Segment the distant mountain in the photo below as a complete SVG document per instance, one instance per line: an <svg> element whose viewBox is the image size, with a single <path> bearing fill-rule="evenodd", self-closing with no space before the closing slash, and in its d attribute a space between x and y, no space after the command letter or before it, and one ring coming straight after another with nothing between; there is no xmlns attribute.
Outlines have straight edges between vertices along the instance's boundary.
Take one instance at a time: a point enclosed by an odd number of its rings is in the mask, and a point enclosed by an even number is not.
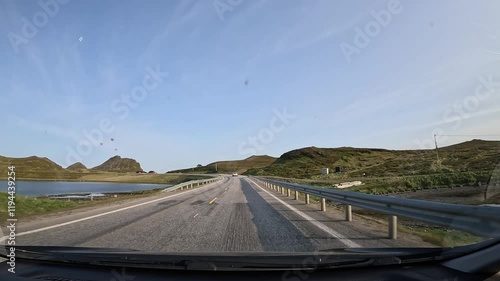
<svg viewBox="0 0 500 281"><path fill-rule="evenodd" d="M66 169L72 171L83 171L87 170L87 167L80 162L77 162L67 167Z"/></svg>
<svg viewBox="0 0 500 281"><path fill-rule="evenodd" d="M41 157L33 156L22 158L13 158L0 156L0 169L6 172L9 166L15 166L16 178L25 179L55 179L63 177L70 172L59 165L45 157ZM5 176L8 174L5 172ZM2 174L2 178L4 178Z"/></svg>
<svg viewBox="0 0 500 281"><path fill-rule="evenodd" d="M450 146L439 148L439 162L435 150L394 150L344 147L338 148L324 148L310 147L293 150L284 154L272 164L264 168L250 169L245 173L251 175L274 176L297 178L309 178L321 174L321 168L329 168L334 171L336 167L341 168L345 176L358 177L364 174L371 176L390 176L419 175L443 172L486 171L495 169L500 160L500 141L492 141L474 140Z"/></svg>
<svg viewBox="0 0 500 281"><path fill-rule="evenodd" d="M103 171L126 172L132 172L141 171L143 170L140 165L136 160L128 158L122 158L119 156L114 156L109 159L102 164L91 169L92 170Z"/></svg>
<svg viewBox="0 0 500 281"><path fill-rule="evenodd" d="M271 165L277 158L266 155L258 155L256 156L252 156L243 160L224 161L220 161L214 162L204 166L195 167L191 168L172 171L169 171L169 173L231 173L235 172L239 173L243 173L250 169L262 168Z"/></svg>

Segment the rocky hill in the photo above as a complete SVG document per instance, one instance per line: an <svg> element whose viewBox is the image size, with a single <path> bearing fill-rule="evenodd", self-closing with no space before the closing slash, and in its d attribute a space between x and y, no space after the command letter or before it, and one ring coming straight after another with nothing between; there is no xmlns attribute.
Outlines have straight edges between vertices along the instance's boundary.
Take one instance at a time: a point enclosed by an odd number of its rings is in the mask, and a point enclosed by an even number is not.
<svg viewBox="0 0 500 281"><path fill-rule="evenodd" d="M117 155L117 156L112 157L106 161L102 164L91 169L91 170L98 171L103 171L124 172L131 172L142 171L141 165L136 160L129 158L123 158Z"/></svg>
<svg viewBox="0 0 500 281"><path fill-rule="evenodd" d="M498 165L500 158L500 141L492 141L474 140L438 149L439 159L435 150L394 150L344 147L338 148L325 148L309 147L295 150L285 153L272 164L263 168L247 170L246 174L298 178L310 178L321 173L321 168L329 168L334 171L337 166L341 169L343 174L353 177L358 177L364 174L370 176L388 176L421 175L446 172L491 171Z"/></svg>

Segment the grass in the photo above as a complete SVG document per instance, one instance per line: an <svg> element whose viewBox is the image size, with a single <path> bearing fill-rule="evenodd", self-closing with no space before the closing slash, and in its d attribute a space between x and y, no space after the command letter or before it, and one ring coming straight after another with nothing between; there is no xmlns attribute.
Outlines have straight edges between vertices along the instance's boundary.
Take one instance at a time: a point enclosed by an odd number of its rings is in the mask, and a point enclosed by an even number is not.
<svg viewBox="0 0 500 281"><path fill-rule="evenodd" d="M485 171L483 172L461 172L437 174L395 177L389 177L361 180L366 183L360 186L356 186L348 189L348 190L361 192L371 194L387 194L399 192L415 191L424 189L447 188L462 186L477 186L480 182L484 184L488 182L492 172Z"/></svg>
<svg viewBox="0 0 500 281"><path fill-rule="evenodd" d="M415 235L421 238L423 241L439 247L453 247L470 245L484 241L486 238L479 237L463 231L422 223L415 224L415 221L402 217L398 219L398 232L404 234ZM363 209L357 209L353 209L353 216L358 216L383 225L387 226L387 215L379 212ZM332 207L336 208L338 207L332 206Z"/></svg>
<svg viewBox="0 0 500 281"><path fill-rule="evenodd" d="M399 226L398 229L403 232L419 236L423 241L427 242L440 247L451 247L464 246L478 243L484 241L484 238L478 237L468 233L462 231L451 229L434 228L414 227L410 229L404 226Z"/></svg>
<svg viewBox="0 0 500 281"><path fill-rule="evenodd" d="M370 194L388 194L400 192L414 191L427 189L448 188L463 186L476 186L480 183L485 184L493 181L497 183L498 179L492 177L492 172L486 171L480 172L460 172L424 175L385 177L359 177L330 179L324 180L283 178L279 177L267 177L278 180L300 184L304 184L328 188L332 188L332 185L348 181L362 181L363 185L351 187L343 190L360 192Z"/></svg>
<svg viewBox="0 0 500 281"><path fill-rule="evenodd" d="M93 202L87 199L68 200L60 199L52 199L44 197L29 197L20 195L16 195L15 202L15 214L18 219L31 216L51 213L64 210L76 209L82 207L93 206L131 199L145 197L157 194L161 192L163 188L158 189L144 190L118 194L117 197L110 196L102 197L95 197ZM0 206L4 206L4 208L0 208L0 222L5 222L8 217L7 211L8 201L8 194L4 192L0 192ZM181 191L172 191L176 193Z"/></svg>
<svg viewBox="0 0 500 281"><path fill-rule="evenodd" d="M364 173L369 177L394 177L468 172L487 172L495 169L500 159L500 141L488 141L474 140L452 146L444 147L439 150L440 159L437 161L435 150L393 150L345 147L339 148L323 148L311 147L294 150L284 154L272 164L266 167L250 169L244 174L262 176L275 176L291 178L326 180L330 179L339 180L349 178L362 177ZM320 174L322 168L329 168L333 171L336 167L341 167L344 172L325 175Z"/></svg>
<svg viewBox="0 0 500 281"><path fill-rule="evenodd" d="M35 198L17 195L15 199L15 213L17 218L20 218L35 214L38 214L56 211L64 209L73 208L81 205L81 202L68 201L51 199L45 198ZM7 211L8 197L8 193L0 192L0 206L4 206L0 210L0 221L5 222L8 217Z"/></svg>
<svg viewBox="0 0 500 281"><path fill-rule="evenodd" d="M20 195L16 195L15 202L15 209L16 217L20 218L66 210L75 209L83 207L99 205L119 201L150 196L160 193L165 188L153 189L136 191L118 194L117 197L111 196L99 197L95 197L93 202L87 199L66 200L62 199L52 199L44 197L29 197ZM160 175L143 175L146 176L154 176L148 180L150 184L167 178L171 180L171 184L176 184L188 181L209 178L208 176L184 175ZM0 222L5 222L8 217L7 211L8 201L8 194L5 192L0 192L0 205L5 207L0 209ZM127 180L126 175L118 175L118 176L107 178L108 182L112 180L122 182ZM128 179L128 182L138 182L143 183L148 181L140 178ZM104 181L99 177L94 179ZM174 192L181 192L179 191L171 191Z"/></svg>

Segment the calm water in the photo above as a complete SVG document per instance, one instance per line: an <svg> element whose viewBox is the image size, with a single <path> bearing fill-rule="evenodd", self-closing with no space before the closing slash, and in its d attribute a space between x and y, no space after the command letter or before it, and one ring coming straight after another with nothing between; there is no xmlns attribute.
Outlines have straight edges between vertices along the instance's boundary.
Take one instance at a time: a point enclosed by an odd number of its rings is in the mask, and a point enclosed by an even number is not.
<svg viewBox="0 0 500 281"><path fill-rule="evenodd" d="M144 184L122 183L92 182L63 182L41 181L16 181L16 194L33 197L40 196L64 194L101 193L118 193L153 189L172 186L167 184ZM0 192L7 192L7 181L4 180L0 180Z"/></svg>

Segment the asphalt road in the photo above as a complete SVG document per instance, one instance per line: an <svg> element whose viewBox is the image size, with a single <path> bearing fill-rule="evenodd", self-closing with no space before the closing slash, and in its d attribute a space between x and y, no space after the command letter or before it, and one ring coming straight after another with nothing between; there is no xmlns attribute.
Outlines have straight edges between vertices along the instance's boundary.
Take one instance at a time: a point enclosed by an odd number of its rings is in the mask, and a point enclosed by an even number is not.
<svg viewBox="0 0 500 281"><path fill-rule="evenodd" d="M308 205L262 187L245 177L226 177L222 181L187 191L172 193L163 193L156 197L140 199L117 206L104 206L90 210L49 217L39 220L19 224L16 245L80 246L133 249L145 251L177 252L264 251L305 252L334 248L357 247L388 247L417 246L419 242L406 239L392 240L387 239L387 229L375 223L363 221L353 222L344 222L342 213L333 209L326 212L320 212L316 206Z"/></svg>

